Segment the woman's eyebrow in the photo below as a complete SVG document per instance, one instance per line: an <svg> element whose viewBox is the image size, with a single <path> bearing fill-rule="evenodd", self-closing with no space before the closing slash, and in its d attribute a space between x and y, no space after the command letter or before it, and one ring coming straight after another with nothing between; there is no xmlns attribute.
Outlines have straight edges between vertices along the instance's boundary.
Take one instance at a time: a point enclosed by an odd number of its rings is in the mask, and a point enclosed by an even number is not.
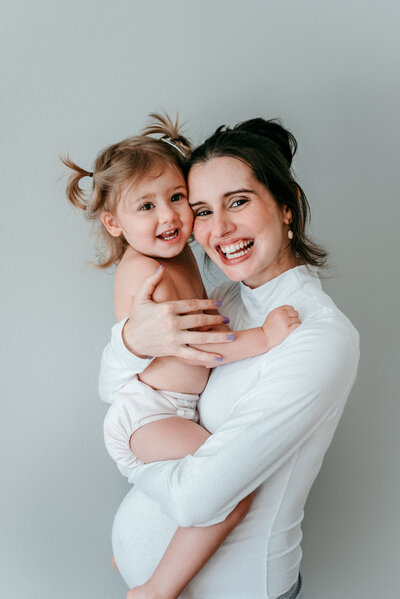
<svg viewBox="0 0 400 599"><path fill-rule="evenodd" d="M236 190L224 193L223 196L224 198L240 193L255 193L255 191L250 189L245 189L241 188Z"/></svg>
<svg viewBox="0 0 400 599"><path fill-rule="evenodd" d="M250 193L254 194L256 193L254 190L242 188L236 190L230 191L223 194L222 198L227 198L233 195L240 193ZM196 205L207 203L203 201L199 201L191 204L189 200L190 207L198 206Z"/></svg>

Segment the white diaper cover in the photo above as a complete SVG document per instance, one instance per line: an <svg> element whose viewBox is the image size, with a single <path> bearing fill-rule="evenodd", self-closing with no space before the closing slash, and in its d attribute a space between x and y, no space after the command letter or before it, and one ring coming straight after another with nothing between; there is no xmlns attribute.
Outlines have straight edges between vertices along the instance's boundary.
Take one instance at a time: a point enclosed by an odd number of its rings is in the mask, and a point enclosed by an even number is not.
<svg viewBox="0 0 400 599"><path fill-rule="evenodd" d="M186 394L168 391L156 390L140 381L135 376L122 389L117 395L107 412L104 423L104 438L106 447L109 454L116 462L121 472L127 477L130 468L132 468L144 462L133 454L130 448L130 439L133 433L141 426L162 419L175 416L181 417L198 422L199 418L196 408L199 398L199 394Z"/></svg>

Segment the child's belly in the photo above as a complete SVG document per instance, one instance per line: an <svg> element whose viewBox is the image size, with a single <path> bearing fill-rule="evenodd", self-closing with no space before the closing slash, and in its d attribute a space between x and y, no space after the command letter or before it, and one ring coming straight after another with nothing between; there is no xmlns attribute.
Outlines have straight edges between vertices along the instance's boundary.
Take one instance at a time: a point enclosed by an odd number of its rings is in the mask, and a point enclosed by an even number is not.
<svg viewBox="0 0 400 599"><path fill-rule="evenodd" d="M175 391L179 393L189 393L198 394L202 392L205 387L209 377L210 370L202 366L193 366L185 363L175 357L167 356L166 357L156 358L138 377L142 382L147 384L155 389L170 391Z"/></svg>

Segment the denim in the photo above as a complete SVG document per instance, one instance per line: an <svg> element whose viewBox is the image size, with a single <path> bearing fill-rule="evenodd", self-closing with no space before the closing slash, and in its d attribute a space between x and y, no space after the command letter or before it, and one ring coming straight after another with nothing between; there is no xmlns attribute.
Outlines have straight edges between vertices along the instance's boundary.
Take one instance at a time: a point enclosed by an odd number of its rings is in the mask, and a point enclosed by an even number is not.
<svg viewBox="0 0 400 599"><path fill-rule="evenodd" d="M303 599L303 594L302 579L300 574L299 573L299 577L296 583L285 593L277 598L278 599Z"/></svg>

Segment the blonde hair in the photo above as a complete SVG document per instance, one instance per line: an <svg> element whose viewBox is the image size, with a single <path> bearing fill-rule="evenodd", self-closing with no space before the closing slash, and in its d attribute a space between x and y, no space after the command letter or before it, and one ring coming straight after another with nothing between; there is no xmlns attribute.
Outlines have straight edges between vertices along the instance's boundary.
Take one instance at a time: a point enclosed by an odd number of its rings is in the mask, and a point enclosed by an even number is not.
<svg viewBox="0 0 400 599"><path fill-rule="evenodd" d="M108 147L99 153L95 161L93 173L78 166L67 156L61 158L62 162L73 171L69 177L66 189L67 198L73 206L84 211L87 218L98 223L99 256L96 266L100 268L107 268L120 261L128 245L122 234L118 237L113 237L105 228L100 219L101 213L105 211L115 212L121 190L127 185L138 181L156 167L172 165L184 174L185 161L191 150L191 144L181 133L177 117L174 123L169 116L150 113L150 124L137 136L130 137ZM84 191L79 184L82 178L89 176L93 178L93 187L91 192ZM150 137L155 134L161 136L158 138Z"/></svg>

